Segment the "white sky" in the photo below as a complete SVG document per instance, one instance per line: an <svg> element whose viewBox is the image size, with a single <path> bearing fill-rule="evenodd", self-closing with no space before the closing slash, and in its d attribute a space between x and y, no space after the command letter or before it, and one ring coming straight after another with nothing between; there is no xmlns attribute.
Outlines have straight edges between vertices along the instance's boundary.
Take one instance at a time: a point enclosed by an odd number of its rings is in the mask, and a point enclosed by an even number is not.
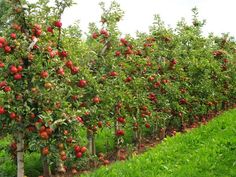
<svg viewBox="0 0 236 177"><path fill-rule="evenodd" d="M236 25L235 21L236 15L236 0L115 0L120 4L122 9L125 11L125 15L119 26L122 33L130 33L134 35L137 30L141 32L147 32L149 27L153 23L153 14L159 14L164 22L172 27L175 27L177 21L179 21L183 16L189 22L192 16L191 9L196 6L199 10L200 18L208 20L204 29L204 33L213 32L216 34L218 34L230 32L231 35L236 36ZM83 32L87 32L88 22L94 22L98 23L100 19L101 12L100 8L98 4L101 0L75 0L77 4L71 8L66 11L63 17L63 22L65 26L72 24L76 20L80 20L80 25ZM108 5L111 3L112 0L102 0Z"/></svg>

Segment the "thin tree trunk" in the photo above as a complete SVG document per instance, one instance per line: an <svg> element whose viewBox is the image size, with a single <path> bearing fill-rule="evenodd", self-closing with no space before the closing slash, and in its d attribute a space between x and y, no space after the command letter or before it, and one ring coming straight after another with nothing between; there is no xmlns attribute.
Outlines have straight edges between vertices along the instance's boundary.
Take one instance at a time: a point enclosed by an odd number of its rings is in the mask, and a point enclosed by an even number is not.
<svg viewBox="0 0 236 177"><path fill-rule="evenodd" d="M61 160L59 160L57 171L58 172L57 177L63 177L66 171L64 167L64 162Z"/></svg>
<svg viewBox="0 0 236 177"><path fill-rule="evenodd" d="M88 150L91 156L92 154L93 156L93 134L91 130L87 129L87 134L88 146Z"/></svg>
<svg viewBox="0 0 236 177"><path fill-rule="evenodd" d="M92 154L95 155L96 155L96 149L95 136L96 135L92 134Z"/></svg>
<svg viewBox="0 0 236 177"><path fill-rule="evenodd" d="M23 133L19 132L17 135L17 177L24 177L24 137Z"/></svg>
<svg viewBox="0 0 236 177"><path fill-rule="evenodd" d="M43 168L43 176L46 177L51 177L51 171L49 167L48 160L46 156L41 155L42 162Z"/></svg>
<svg viewBox="0 0 236 177"><path fill-rule="evenodd" d="M119 140L118 142L119 137L118 139L116 135L115 138L115 148L117 152L119 148ZM115 136L116 134L116 133L119 127L117 120L115 120L114 125L114 129L115 127L114 132L115 130Z"/></svg>

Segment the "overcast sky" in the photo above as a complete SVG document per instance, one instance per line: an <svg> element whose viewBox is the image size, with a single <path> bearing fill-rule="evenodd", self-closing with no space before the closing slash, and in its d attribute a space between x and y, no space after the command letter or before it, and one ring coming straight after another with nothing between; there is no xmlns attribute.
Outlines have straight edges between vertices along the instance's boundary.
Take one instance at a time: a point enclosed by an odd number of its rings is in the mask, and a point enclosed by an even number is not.
<svg viewBox="0 0 236 177"><path fill-rule="evenodd" d="M236 0L116 0L121 6L121 8L125 11L125 15L119 26L122 33L130 33L134 35L137 30L141 32L147 32L149 28L153 21L153 14L159 14L164 22L172 27L175 27L177 21L178 21L183 17L189 22L192 16L191 9L196 6L199 10L199 14L201 19L206 19L207 23L204 29L204 33L215 32L213 33L218 34L230 32L231 35L236 36ZM98 5L101 0L75 0L77 4L71 8L66 11L63 17L63 22L65 26L72 24L76 20L80 20L80 25L83 32L87 32L88 22L94 22L98 23L100 19L101 11L99 5ZM108 5L113 1L111 0L102 0Z"/></svg>

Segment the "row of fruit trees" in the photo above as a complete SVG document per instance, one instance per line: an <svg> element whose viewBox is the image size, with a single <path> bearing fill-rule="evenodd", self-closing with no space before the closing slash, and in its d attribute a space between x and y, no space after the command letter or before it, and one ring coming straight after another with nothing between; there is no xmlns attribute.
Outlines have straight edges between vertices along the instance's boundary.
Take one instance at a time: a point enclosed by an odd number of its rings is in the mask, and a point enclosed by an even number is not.
<svg viewBox="0 0 236 177"><path fill-rule="evenodd" d="M9 0L9 9L1 20L5 20L5 25L0 32L0 122L1 136L11 135L14 140L11 145L11 149L16 158L18 170L18 177L24 177L24 153L28 151L41 153L43 163L44 177L51 176L51 171L60 173L71 170L75 172L85 164L91 163L91 157L96 155L96 136L104 130L108 131L115 137L109 141L114 141L116 151L127 144L124 137L128 134L132 136L134 145L139 146L142 142L143 137L149 136L163 138L166 131L173 134L177 131L183 131L189 127L195 127L200 122L204 123L222 110L234 105L236 98L236 44L234 39L226 34L218 37L211 34L207 37L203 36L201 31L205 22L198 20L197 10L193 8L193 17L192 24L188 25L185 21L180 21L175 29L167 28L157 15L149 33L138 33L135 38L127 34L123 39L117 25L124 15L118 4L113 2L107 10L104 3L100 4L103 11L100 27L91 22L86 39L82 36L78 25L62 28L61 16L65 9L73 5L72 0L67 1L55 0L55 4L51 5L48 1L40 0L36 4L18 0ZM87 137L87 144L80 141ZM80 132L85 130L86 135Z"/></svg>

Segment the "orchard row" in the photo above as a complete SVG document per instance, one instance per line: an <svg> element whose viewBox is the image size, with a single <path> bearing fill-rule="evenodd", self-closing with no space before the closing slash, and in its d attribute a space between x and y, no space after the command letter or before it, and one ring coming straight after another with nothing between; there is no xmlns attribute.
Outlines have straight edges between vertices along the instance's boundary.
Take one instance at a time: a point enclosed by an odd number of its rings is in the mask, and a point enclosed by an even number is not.
<svg viewBox="0 0 236 177"><path fill-rule="evenodd" d="M66 7L72 6L72 2L67 3L56 1L55 7L51 7L49 14L44 2L40 2L37 8L29 3L25 4L28 8L22 8L23 3L17 0L12 0L9 15L8 26L0 34L0 97L0 119L1 137L11 133L15 141L10 146L13 155L17 160L19 177L24 174L23 153L27 150L41 152L44 166L44 176L50 176L49 163L60 172L71 169L75 174L78 169L91 162L91 156L96 156L96 144L95 137L104 131L108 131L113 135L114 149L118 151L129 143L124 139L127 135L132 137L134 145L141 146L144 137L164 138L166 132L173 135L178 131L184 131L189 127L196 127L200 122L205 123L219 112L235 104L236 98L236 44L234 39L226 34L221 37L210 35L206 37L202 35L201 30L204 23L197 18L197 10L193 9L193 23L189 25L181 20L175 29L166 28L157 15L149 33L138 33L136 39L128 35L122 37L117 25L124 15L118 4L113 3L107 11L101 2L103 13L101 19L101 26L90 24L90 32L84 41L77 25L66 28L62 28L60 17ZM101 158L104 164L110 163ZM84 129L87 135L83 135ZM121 155L118 159L124 159ZM86 143L81 140L87 139Z"/></svg>

